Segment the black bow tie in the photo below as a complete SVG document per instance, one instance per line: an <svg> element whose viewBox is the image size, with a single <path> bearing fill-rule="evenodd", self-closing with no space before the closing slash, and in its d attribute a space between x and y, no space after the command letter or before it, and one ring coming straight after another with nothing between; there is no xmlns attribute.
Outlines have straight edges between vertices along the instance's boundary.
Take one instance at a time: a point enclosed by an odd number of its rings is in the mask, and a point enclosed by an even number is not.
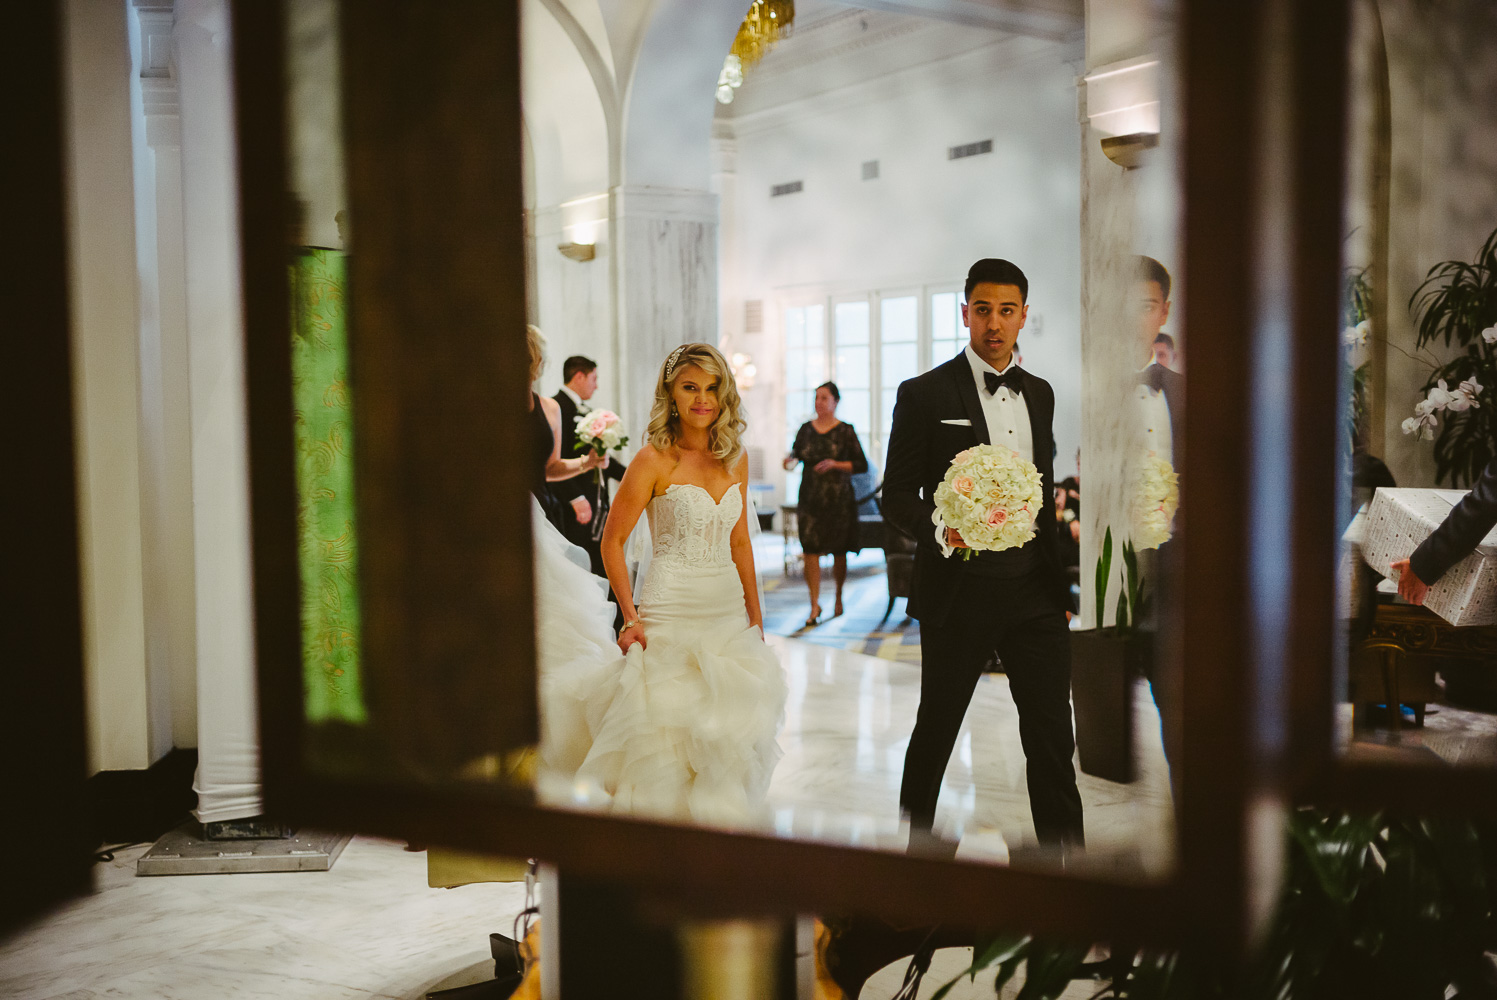
<svg viewBox="0 0 1497 1000"><path fill-rule="evenodd" d="M1162 390L1164 368L1157 364L1151 364L1139 373L1138 380L1141 384L1146 385L1157 392Z"/></svg>
<svg viewBox="0 0 1497 1000"><path fill-rule="evenodd" d="M1011 393L1018 395L1022 389L1022 376L1017 366L1010 366L1002 376L991 371L983 371L985 386L990 396L995 394L1000 386L1006 387Z"/></svg>

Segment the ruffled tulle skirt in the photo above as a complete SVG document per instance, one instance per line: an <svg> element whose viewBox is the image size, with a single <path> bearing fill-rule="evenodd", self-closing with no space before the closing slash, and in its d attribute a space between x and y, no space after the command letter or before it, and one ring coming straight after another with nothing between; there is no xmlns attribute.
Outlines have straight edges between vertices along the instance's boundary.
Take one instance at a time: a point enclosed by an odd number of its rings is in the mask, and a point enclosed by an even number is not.
<svg viewBox="0 0 1497 1000"><path fill-rule="evenodd" d="M776 740L787 696L782 669L757 628L748 626L741 584L734 566L680 566L667 559L654 562L638 591L646 640L621 657L612 636L613 605L596 598L601 581L570 563L552 541L568 544L553 530L555 538L537 539L537 632L543 715L542 798L654 817L740 827L762 824L764 796L780 752Z"/></svg>

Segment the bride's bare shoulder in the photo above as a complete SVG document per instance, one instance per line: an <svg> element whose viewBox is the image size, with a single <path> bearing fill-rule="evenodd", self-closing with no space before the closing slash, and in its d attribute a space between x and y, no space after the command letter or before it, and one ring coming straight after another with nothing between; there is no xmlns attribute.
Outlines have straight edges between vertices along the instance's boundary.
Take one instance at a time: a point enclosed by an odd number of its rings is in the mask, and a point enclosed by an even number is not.
<svg viewBox="0 0 1497 1000"><path fill-rule="evenodd" d="M647 443L640 450L631 461L629 467L631 471L636 469L656 485L668 478L679 462L679 457L673 453L673 449L660 449Z"/></svg>
<svg viewBox="0 0 1497 1000"><path fill-rule="evenodd" d="M666 467L675 465L677 460L669 451L656 448L653 444L646 443L631 461L631 466L635 463L640 463L646 468L659 466Z"/></svg>

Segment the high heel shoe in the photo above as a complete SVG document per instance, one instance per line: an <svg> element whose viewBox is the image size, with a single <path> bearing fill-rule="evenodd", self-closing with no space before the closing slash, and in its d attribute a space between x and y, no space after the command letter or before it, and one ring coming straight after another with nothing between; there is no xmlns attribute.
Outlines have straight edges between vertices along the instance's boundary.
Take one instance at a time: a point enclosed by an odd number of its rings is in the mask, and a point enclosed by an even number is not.
<svg viewBox="0 0 1497 1000"><path fill-rule="evenodd" d="M835 602L832 618L840 617L844 612L843 603L840 599Z"/></svg>
<svg viewBox="0 0 1497 1000"><path fill-rule="evenodd" d="M805 622L804 627L809 628L818 624L822 610L819 604L812 604L812 612Z"/></svg>

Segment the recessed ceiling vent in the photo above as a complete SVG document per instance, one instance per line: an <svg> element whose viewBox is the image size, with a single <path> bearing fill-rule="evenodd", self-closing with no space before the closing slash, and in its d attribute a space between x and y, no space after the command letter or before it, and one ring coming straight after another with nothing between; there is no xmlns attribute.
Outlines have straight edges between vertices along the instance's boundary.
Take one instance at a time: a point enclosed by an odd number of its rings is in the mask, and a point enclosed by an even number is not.
<svg viewBox="0 0 1497 1000"><path fill-rule="evenodd" d="M993 144L991 139L981 141L958 146L950 147L948 151L948 160L954 160L983 154L992 153Z"/></svg>
<svg viewBox="0 0 1497 1000"><path fill-rule="evenodd" d="M803 189L803 181L796 181L773 185L771 191L771 196L776 197L801 192Z"/></svg>
<svg viewBox="0 0 1497 1000"><path fill-rule="evenodd" d="M865 181L879 178L879 160L867 161L862 163L862 172L861 177Z"/></svg>

